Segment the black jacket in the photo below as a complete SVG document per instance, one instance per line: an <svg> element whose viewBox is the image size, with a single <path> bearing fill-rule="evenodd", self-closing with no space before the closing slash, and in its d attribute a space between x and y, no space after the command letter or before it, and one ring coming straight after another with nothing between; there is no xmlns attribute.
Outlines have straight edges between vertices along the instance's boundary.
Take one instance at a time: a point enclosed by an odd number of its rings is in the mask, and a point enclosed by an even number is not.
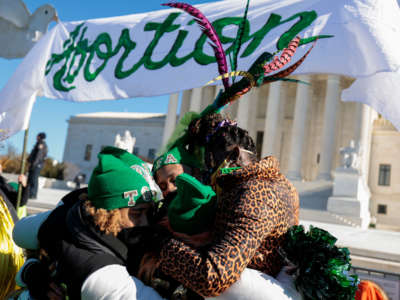
<svg viewBox="0 0 400 300"><path fill-rule="evenodd" d="M89 275L105 266L115 264L124 265L132 276L136 276L141 259L145 253L160 247L166 233L162 228L148 226L122 230L117 237L100 232L89 220L90 218L83 206L83 202L78 200L80 194L87 192L87 188L72 191L62 199L64 205L58 206L41 226L38 237L40 245L57 264L57 281L67 284L69 299L80 299L81 286ZM175 289L180 284L168 278L169 284L165 287L155 288L163 297L170 298ZM192 297L188 299L200 299Z"/></svg>
<svg viewBox="0 0 400 300"><path fill-rule="evenodd" d="M127 247L114 236L103 234L99 231L88 221L88 217L82 205L82 201L78 200L79 194L87 191L87 189L79 189L69 194L62 200L64 205L59 206L51 213L46 221L42 225L39 231L38 238L41 246L48 254L51 260L57 262L56 280L67 285L68 294L71 299L80 299L80 294L81 286L88 276L97 270L105 266L113 264L125 265L127 257Z"/></svg>
<svg viewBox="0 0 400 300"><path fill-rule="evenodd" d="M30 167L31 169L35 167L37 167L42 168L47 155L48 149L47 145L44 140L41 140L36 143L28 158L28 162L30 163Z"/></svg>

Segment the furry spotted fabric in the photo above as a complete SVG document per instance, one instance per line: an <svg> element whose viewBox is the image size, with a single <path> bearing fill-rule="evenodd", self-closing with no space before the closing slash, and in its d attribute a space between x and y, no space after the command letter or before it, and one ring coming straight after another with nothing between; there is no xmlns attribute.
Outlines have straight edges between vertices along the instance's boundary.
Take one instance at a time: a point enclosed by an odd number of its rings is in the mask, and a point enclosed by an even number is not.
<svg viewBox="0 0 400 300"><path fill-rule="evenodd" d="M195 249L177 240L173 239L163 246L161 253L160 267L162 271L204 297L218 296L240 278L241 273L247 266L273 276L277 274L282 266L282 260L278 252L279 247L283 243L285 234L289 227L298 224L299 208L299 200L297 191L294 187L279 170L278 161L272 157L268 157L258 162L250 165L229 174L219 175L217 182L223 191L218 198L213 244L202 249Z"/></svg>

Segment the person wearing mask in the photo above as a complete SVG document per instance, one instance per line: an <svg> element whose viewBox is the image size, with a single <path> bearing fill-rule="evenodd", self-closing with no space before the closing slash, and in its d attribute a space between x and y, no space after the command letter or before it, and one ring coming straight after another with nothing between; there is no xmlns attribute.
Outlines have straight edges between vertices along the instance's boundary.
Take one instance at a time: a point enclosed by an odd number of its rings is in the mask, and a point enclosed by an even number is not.
<svg viewBox="0 0 400 300"><path fill-rule="evenodd" d="M199 179L200 167L199 159L182 146L177 146L167 151L155 160L153 167L153 176L162 191L167 203L167 225L174 237L200 252L213 242L214 229L217 201L216 194L210 186L202 183L192 175L196 174ZM285 271L281 272L278 280L259 271L246 268L235 283L215 299L227 300L234 299L241 299L286 300L301 299ZM145 266L139 275L151 278L154 269L155 274L161 270L155 267L158 263L152 257L149 262L153 259L153 268ZM193 291L186 289L186 293L194 299ZM228 273L234 271L227 268ZM187 287L187 282L182 282Z"/></svg>
<svg viewBox="0 0 400 300"><path fill-rule="evenodd" d="M215 221L212 227L212 241L206 247L198 248L189 245L178 239L171 239L164 244L160 252L157 264L161 271L204 297L214 297L220 295L236 282L247 267L275 277L283 268L283 259L278 251L285 238L285 234L290 227L298 224L299 208L298 192L279 170L279 166L276 158L268 157L260 161L257 160L255 145L248 132L236 126L234 122L223 118L220 114L212 114L194 121L189 127L192 141L205 148L206 167L210 174L214 173L212 184L217 195L217 203L215 213Z"/></svg>

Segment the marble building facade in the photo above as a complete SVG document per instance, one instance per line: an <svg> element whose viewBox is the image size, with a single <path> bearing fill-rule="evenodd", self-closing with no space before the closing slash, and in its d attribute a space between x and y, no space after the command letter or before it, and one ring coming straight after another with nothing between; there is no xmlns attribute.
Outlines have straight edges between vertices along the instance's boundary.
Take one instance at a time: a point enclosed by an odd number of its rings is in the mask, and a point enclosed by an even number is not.
<svg viewBox="0 0 400 300"><path fill-rule="evenodd" d="M116 137L119 133L122 137L127 129L132 136L136 138L135 148L130 151L144 158L154 159L157 152L161 145L165 120L165 114L155 113L98 112L94 113L81 114L73 116L68 120L68 130L64 152L63 161L70 163L77 167L77 171L86 175L86 181L88 180L93 169L98 164L97 155L105 145L114 145Z"/></svg>

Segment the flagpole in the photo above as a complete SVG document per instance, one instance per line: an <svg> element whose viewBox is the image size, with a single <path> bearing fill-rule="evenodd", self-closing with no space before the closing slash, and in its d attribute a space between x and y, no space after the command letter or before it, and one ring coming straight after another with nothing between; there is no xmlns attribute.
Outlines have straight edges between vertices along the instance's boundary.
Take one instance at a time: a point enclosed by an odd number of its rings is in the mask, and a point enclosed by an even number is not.
<svg viewBox="0 0 400 300"><path fill-rule="evenodd" d="M24 175L25 174L26 162L26 153L27 143L29 131L29 125L25 131L24 135L23 150L22 154L21 163L20 174ZM18 182L18 192L17 199L16 208L17 212L20 206L22 195L22 190L23 188L22 183Z"/></svg>

